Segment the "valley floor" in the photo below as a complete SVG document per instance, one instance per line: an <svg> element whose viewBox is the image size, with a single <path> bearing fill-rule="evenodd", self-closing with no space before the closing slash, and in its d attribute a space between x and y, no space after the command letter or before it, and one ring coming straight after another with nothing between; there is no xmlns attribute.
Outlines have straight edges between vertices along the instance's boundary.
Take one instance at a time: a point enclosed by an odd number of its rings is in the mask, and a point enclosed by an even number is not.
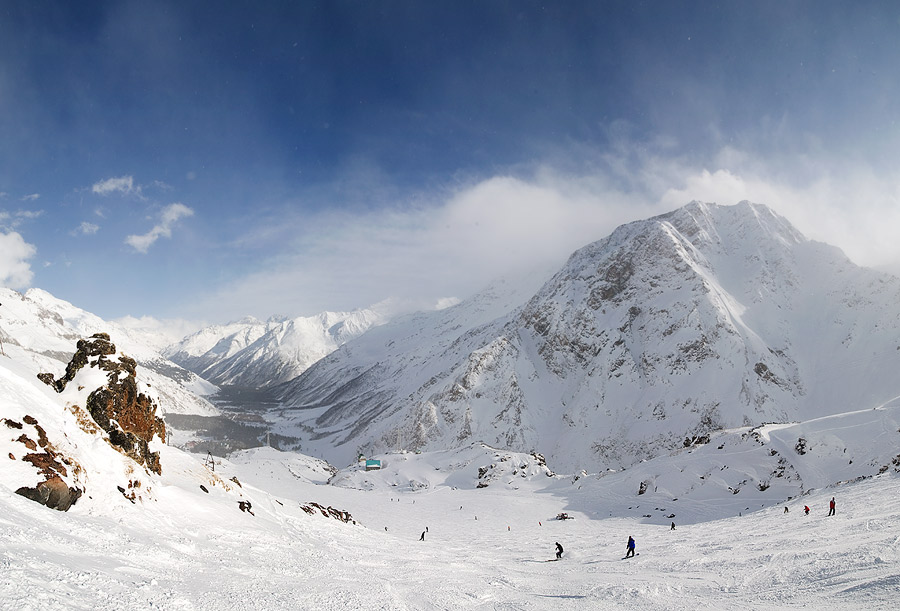
<svg viewBox="0 0 900 611"><path fill-rule="evenodd" d="M669 528L624 518L592 519L562 498L540 490L465 489L383 490L361 491L307 483L249 464L226 464L219 469L239 476L256 515L236 511L232 498L214 488L208 495L172 485L156 490L156 502L107 508L85 499L67 513L54 512L0 488L0 608L12 610L77 609L99 611L129 609L209 610L288 609L480 610L595 609L780 609L789 608L894 609L900 585L900 478L890 474L817 492L790 503L790 514L778 506L741 516ZM350 511L360 524L346 524L302 512L299 504L312 501ZM636 537L639 556L622 561L628 535ZM826 517L827 502L834 495L839 503L836 517ZM561 562L551 561L557 540L566 548ZM576 519L561 521L552 518L563 509ZM804 503L815 509L808 517L802 513Z"/></svg>

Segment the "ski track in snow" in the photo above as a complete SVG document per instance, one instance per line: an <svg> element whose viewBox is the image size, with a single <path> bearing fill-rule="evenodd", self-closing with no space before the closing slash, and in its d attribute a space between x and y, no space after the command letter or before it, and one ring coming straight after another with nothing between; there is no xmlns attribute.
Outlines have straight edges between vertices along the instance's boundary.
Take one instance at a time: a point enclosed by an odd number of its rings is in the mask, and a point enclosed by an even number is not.
<svg viewBox="0 0 900 611"><path fill-rule="evenodd" d="M565 505L566 500L534 486L517 490L437 488L363 491L305 483L291 475L259 479L278 499L251 487L253 465L225 465L240 477L247 498L253 498L255 517L236 510L227 495L162 491L158 501L105 509L85 501L66 513L52 511L2 489L0 608L12 610L76 609L99 611L127 609L212 610L281 609L493 609L600 609L626 606L641 609L743 609L824 608L893 609L900 580L898 549L900 477L889 475L821 491L792 501L787 515L780 506L730 518L669 528L626 518L594 519ZM360 526L304 514L298 505L311 501L350 511ZM635 536L639 556L623 561L627 536ZM561 562L550 562L556 540L566 549ZM838 497L838 515L825 517L830 497ZM552 519L564 505L575 520ZM808 517L802 513L804 503L814 508ZM427 526L426 541L417 540Z"/></svg>

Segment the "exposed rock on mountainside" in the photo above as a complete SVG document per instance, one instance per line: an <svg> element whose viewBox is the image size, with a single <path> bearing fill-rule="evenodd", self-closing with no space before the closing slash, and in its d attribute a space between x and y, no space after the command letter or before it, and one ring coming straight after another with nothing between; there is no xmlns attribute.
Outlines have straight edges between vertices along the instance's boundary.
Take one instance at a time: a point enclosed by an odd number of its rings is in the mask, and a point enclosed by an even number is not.
<svg viewBox="0 0 900 611"><path fill-rule="evenodd" d="M557 469L600 469L625 467L726 428L802 420L880 405L900 394L900 279L855 266L838 249L809 240L769 208L747 202L730 207L695 202L669 214L624 225L608 237L581 249L523 305L487 322L471 316L471 303L389 324L348 343L282 388L282 398L293 408L284 410L283 433L301 436L336 465L351 460L355 452L458 447L476 441L517 451L541 450Z"/></svg>
<svg viewBox="0 0 900 611"><path fill-rule="evenodd" d="M165 424L157 415L157 407L149 397L138 390L136 378L136 362L123 354L115 361L106 357L116 354L116 348L107 334L97 333L88 339L78 340L76 351L63 376L55 380L50 372L39 374L38 378L62 393L83 367L93 367L106 373L107 384L92 391L87 397L85 407L93 419L109 436L109 442L135 461L158 474L162 473L158 452L150 451L149 444L156 435L165 442Z"/></svg>
<svg viewBox="0 0 900 611"><path fill-rule="evenodd" d="M76 473L81 471L81 467L72 459L59 452L50 442L45 431L34 417L26 415L21 422L5 418L1 421L8 428L22 430L22 434L15 440L29 450L21 457L21 461L29 463L38 469L40 476L45 478L34 486L22 486L15 490L16 493L56 510L66 511L79 499L83 492L82 488L68 485L64 479L70 475L70 470ZM10 455L10 459L15 459L15 455Z"/></svg>

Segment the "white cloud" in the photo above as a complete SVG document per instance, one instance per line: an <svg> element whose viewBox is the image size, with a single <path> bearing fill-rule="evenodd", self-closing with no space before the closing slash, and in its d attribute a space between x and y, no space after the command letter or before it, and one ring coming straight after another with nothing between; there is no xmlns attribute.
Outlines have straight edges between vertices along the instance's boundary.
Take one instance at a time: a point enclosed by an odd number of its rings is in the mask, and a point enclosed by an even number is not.
<svg viewBox="0 0 900 611"><path fill-rule="evenodd" d="M32 201L36 200L40 198L40 194L36 193L26 195L21 198L22 201Z"/></svg>
<svg viewBox="0 0 900 611"><path fill-rule="evenodd" d="M24 288L30 285L33 275L28 259L34 256L36 249L33 245L26 243L20 234L13 232L0 233L0 284L15 289Z"/></svg>
<svg viewBox="0 0 900 611"><path fill-rule="evenodd" d="M251 314L264 318L275 312L297 315L362 307L390 298L427 309L443 298L465 298L498 276L530 267L558 268L574 250L606 236L621 224L671 211L694 200L730 205L746 200L768 205L810 238L841 247L856 264L900 271L900 241L895 238L900 222L900 172L879 172L862 162L843 159L818 150L799 155L761 155L729 146L701 162L679 154L671 142L659 147L623 142L614 155L598 156L579 166L590 170L562 172L554 168L575 166L562 163L471 183L452 192L387 208L370 207L363 212L292 213L288 206L270 222L252 228L231 246L238 252L254 253L264 244L278 245L275 255L255 266L256 271L234 280L206 298L195 298L196 315L225 320Z"/></svg>
<svg viewBox="0 0 900 611"><path fill-rule="evenodd" d="M140 194L141 190L141 186L134 186L133 176L121 176L123 177L105 179L96 183L92 186L92 192L98 194L106 196L115 193L120 193L125 195L132 194Z"/></svg>
<svg viewBox="0 0 900 611"><path fill-rule="evenodd" d="M161 351L165 346L176 342L208 325L205 321L190 321L183 319L159 319L150 316L134 317L129 315L112 321L128 329L158 337L162 337L166 340L158 347Z"/></svg>
<svg viewBox="0 0 900 611"><path fill-rule="evenodd" d="M35 219L40 217L44 214L43 210L32 211L24 210L19 210L11 214L5 211L0 211L0 229L14 230L24 222L22 221Z"/></svg>
<svg viewBox="0 0 900 611"><path fill-rule="evenodd" d="M191 216L195 213L192 209L180 203L172 203L163 209L159 221L148 233L140 235L130 235L126 237L125 242L139 252L143 253L147 253L150 247L161 237L171 238L172 228L179 219Z"/></svg>
<svg viewBox="0 0 900 611"><path fill-rule="evenodd" d="M42 210L31 211L27 210L18 210L15 214L16 217L22 219L33 219L41 217L45 212Z"/></svg>
<svg viewBox="0 0 900 611"><path fill-rule="evenodd" d="M93 235L97 233L100 229L99 225L85 221L80 224L76 229L72 231L72 235Z"/></svg>

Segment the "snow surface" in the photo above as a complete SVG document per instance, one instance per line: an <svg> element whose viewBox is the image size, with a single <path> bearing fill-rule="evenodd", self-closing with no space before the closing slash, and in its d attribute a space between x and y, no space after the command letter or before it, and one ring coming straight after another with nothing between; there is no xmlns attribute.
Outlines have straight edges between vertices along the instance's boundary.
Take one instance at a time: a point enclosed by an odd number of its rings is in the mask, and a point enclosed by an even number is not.
<svg viewBox="0 0 900 611"><path fill-rule="evenodd" d="M129 609L213 610L280 609L603 609L607 608L674 609L894 608L900 577L898 547L900 478L893 472L816 491L782 505L717 519L703 519L703 503L679 507L677 530L638 516L602 517L645 498L617 492L612 482L629 474L553 476L537 457L474 445L454 451L381 455L383 470L367 472L354 464L336 474L322 461L265 447L241 452L210 467L178 449L161 446L163 476L144 473L97 438L71 427L68 411L58 410L57 400L0 360L3 417L19 419L26 412L40 420L52 442L60 441L85 467L88 491L68 513L53 511L13 493L11 484L21 476L8 469L19 462L0 460L0 608L21 610L78 609L97 611ZM300 505L313 502L351 512L356 525L304 512ZM126 478L142 479L139 496L133 504L114 488ZM12 431L0 437L0 455L22 451ZM637 539L638 557L622 561L627 536ZM551 562L557 540L566 550L561 562ZM837 516L825 517L830 497L837 497ZM238 501L251 501L253 515L238 510ZM712 506L734 495L726 492L708 499ZM857 427L831 428L837 437ZM554 520L562 510L574 519ZM803 516L802 505L813 507L812 515Z"/></svg>

